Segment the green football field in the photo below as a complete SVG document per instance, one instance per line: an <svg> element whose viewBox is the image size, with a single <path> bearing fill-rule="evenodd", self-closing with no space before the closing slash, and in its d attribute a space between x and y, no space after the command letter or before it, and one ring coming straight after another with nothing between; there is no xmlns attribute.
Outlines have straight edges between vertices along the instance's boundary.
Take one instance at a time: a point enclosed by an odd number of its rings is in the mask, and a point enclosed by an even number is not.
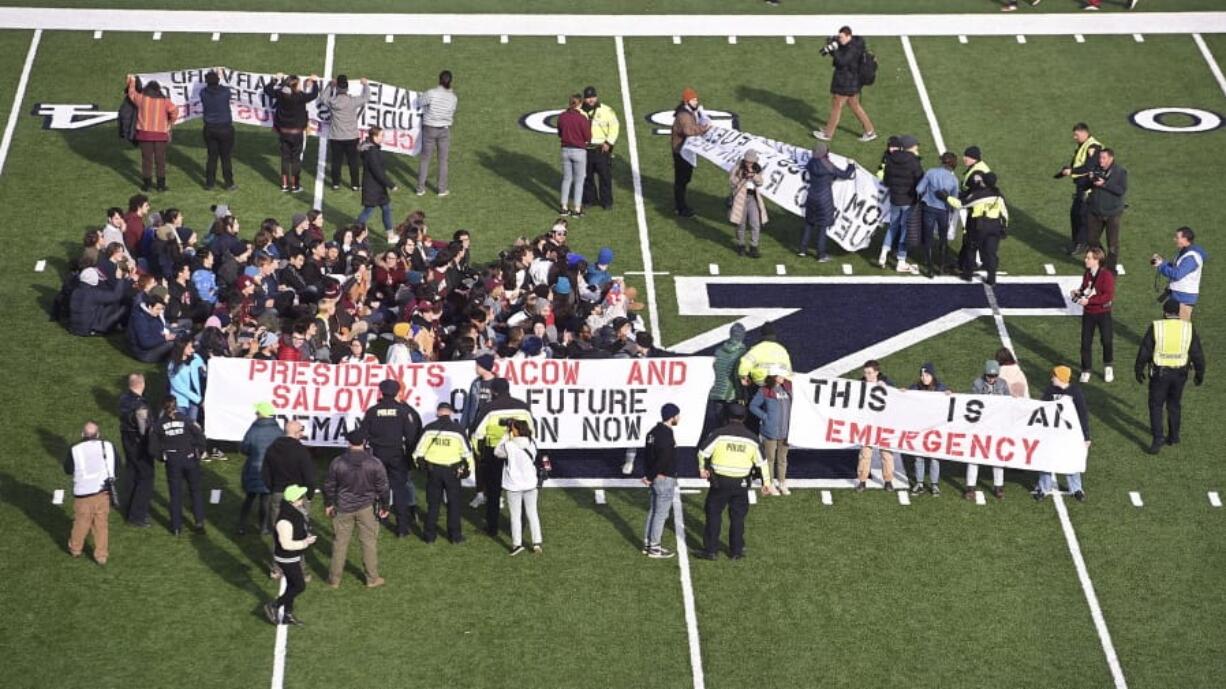
<svg viewBox="0 0 1226 689"><path fill-rule="evenodd" d="M1224 513L1207 494L1226 491L1215 457L1226 434L1213 419L1226 390L1215 364L1226 351L1223 280L1216 259L1225 129L1167 134L1133 125L1132 114L1149 108L1185 108L1226 117L1225 35L1160 35L959 37L946 37L911 38L914 71L898 36L869 39L882 70L864 101L881 134L915 134L928 165L935 159L933 123L951 151L976 143L1000 178L1013 220L1000 263L1010 276L1080 275L1080 263L1065 254L1070 184L1050 177L1070 156L1072 123L1086 120L1131 177L1116 308L1116 382L1087 384L1094 433L1083 503L1030 500L1031 475L1010 472L1004 501L963 501L961 465L944 462L942 498L834 491L828 506L812 488L760 499L749 515L747 560L647 560L637 551L648 500L643 490L609 489L601 506L590 489L553 489L542 495L545 554L506 558L507 540L479 535L480 514L466 509L464 546L380 537L383 589L364 590L356 546L340 590L323 587L332 532L318 503L313 516L322 536L309 559L314 580L297 604L306 627L289 629L282 685L297 688L392 684L427 687L942 687L1210 688L1226 685ZM205 465L205 488L222 490L205 537L169 537L166 487L159 471L152 530L130 529L111 516L111 559L105 568L66 555L72 503L52 504L53 490L71 488L59 462L87 417L118 438L114 409L127 372L144 371L158 392L165 372L128 358L122 337L77 339L48 319L48 309L84 231L138 190L139 154L117 138L114 122L71 130L45 129L40 104L88 104L114 111L125 73L221 64L251 71L325 73L326 36L185 34L40 32L0 31L0 114L13 129L0 156L0 203L8 218L0 299L6 447L0 459L0 607L8 619L0 633L5 687L276 687L275 632L258 610L277 586L266 575L267 545L257 535L236 536L241 457ZM592 83L623 118L613 209L572 221L571 244L588 256L607 244L617 252L614 268L647 295L649 257L662 342L668 347L730 322L734 317L679 316L676 277L755 276L764 297L784 277L896 278L870 264L878 245L823 265L795 256L802 221L772 206L759 260L737 257L725 214L726 174L701 162L689 191L697 219L673 216L669 143L646 118L674 107L683 86L697 87L707 107L735 113L744 131L807 147L827 112L830 70L814 38L775 38L626 37L619 39L474 36L334 36L333 71L423 90L444 67L455 72L460 105L453 136L450 198L412 196L416 159L388 155L397 217L422 207L437 235L470 228L477 259L488 260L518 236L537 234L553 221L559 177L556 137L523 127L524 115L564 107L566 96ZM1133 381L1131 365L1147 323L1158 316L1149 254L1170 255L1172 230L1190 224L1210 255L1195 321L1210 365L1206 385L1186 389L1183 443L1149 457L1145 387ZM154 206L183 208L188 226L206 227L210 203L229 202L249 235L264 217L287 218L311 207L317 141L306 148L302 195L279 193L276 138L270 129L239 128L234 194L204 191L204 151L198 119L175 130L167 192L154 196ZM930 360L950 385L963 391L1006 336L1036 390L1055 364L1076 366L1080 325L1068 316L986 317L901 348L882 362L900 384ZM765 12L760 2L538 3L524 11ZM996 12L992 2L785 2L781 11L928 12ZM356 0L348 5L264 2L268 10L435 11L435 4ZM855 119L847 112L832 149L875 170L884 142L858 143ZM328 189L321 200L330 228L357 216L359 194ZM703 495L686 493L681 511L690 548L701 542ZM887 307L867 298L834 305L826 329ZM644 220L638 219L628 129L634 129ZM1166 10L1226 10L1211 0L1169 0ZM510 9L473 0L453 3L453 11ZM1043 11L1076 11L1076 4L1046 0ZM249 9L245 3L214 0L207 9ZM1190 127L1192 118L1171 114L1164 125ZM166 0L153 6L201 9L198 4ZM104 3L68 1L48 6L97 7Z"/></svg>

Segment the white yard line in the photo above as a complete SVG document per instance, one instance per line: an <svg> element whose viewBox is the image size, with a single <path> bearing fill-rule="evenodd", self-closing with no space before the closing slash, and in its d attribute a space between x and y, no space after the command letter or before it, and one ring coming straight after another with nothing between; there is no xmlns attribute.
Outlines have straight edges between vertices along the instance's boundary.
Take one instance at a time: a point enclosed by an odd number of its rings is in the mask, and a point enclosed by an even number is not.
<svg viewBox="0 0 1226 689"><path fill-rule="evenodd" d="M1063 501L1063 495L1057 490L1052 495L1071 556L1112 676L1115 689L1127 689L1125 678L1082 554L1076 534ZM931 104L925 89L920 72L908 39L902 36L904 49L932 130L934 141L940 143L942 139ZM985 283L984 287L1002 345L1009 348L1018 358L993 289ZM938 150L945 150L942 144Z"/></svg>
<svg viewBox="0 0 1226 689"><path fill-rule="evenodd" d="M324 136L317 137L318 155L315 178L313 203L312 208L322 210L322 205L324 194L328 144L328 139ZM331 80L334 62L335 46L335 34L328 34L326 45L324 72L322 79L323 84L317 84L317 88L322 89Z"/></svg>
<svg viewBox="0 0 1226 689"><path fill-rule="evenodd" d="M680 492L675 492L673 504L674 526L676 537L676 550L679 566L692 673L693 689L705 689L705 682L692 581L686 541L682 502Z"/></svg>
<svg viewBox="0 0 1226 689"><path fill-rule="evenodd" d="M623 39L620 35L615 37L616 54L623 105L623 120L625 124L632 178L636 219L639 231L640 248L644 267L644 276L649 313L650 329L656 342L663 347L665 341L660 327L659 314L655 285L655 277L642 188L642 178L637 143L637 139Z"/></svg>
<svg viewBox="0 0 1226 689"><path fill-rule="evenodd" d="M922 106L933 136L933 150L938 154L946 150L945 143L938 123L921 73L910 41L908 36L904 35L901 39L902 45Z"/></svg>
<svg viewBox="0 0 1226 689"><path fill-rule="evenodd" d="M740 37L765 36L828 37L833 27L845 23L864 36L938 36L1097 35L1226 33L1226 12L1174 12L1001 15L997 14L843 15L835 23L830 15L715 15L441 14L228 12L168 10L117 10L64 8L0 7L0 28L29 29L190 32L265 33L268 26L277 26L280 34L440 35L445 34L483 36L705 36L726 37L733 32Z"/></svg>
<svg viewBox="0 0 1226 689"><path fill-rule="evenodd" d="M287 639L288 625L278 624L276 627L275 640L274 663L270 689L283 689L287 648ZM287 586L286 579L283 575L280 579L280 583L278 596L284 594Z"/></svg>
<svg viewBox="0 0 1226 689"><path fill-rule="evenodd" d="M1223 72L1200 33L1193 33L1193 39L1207 63L1210 70L1217 82L1224 95L1226 95L1226 77Z"/></svg>
<svg viewBox="0 0 1226 689"><path fill-rule="evenodd" d="M36 56L42 33L42 30L35 30L25 59L8 119L0 143L0 174L2 174L10 148L17 121L22 110L25 93L28 85L33 63Z"/></svg>

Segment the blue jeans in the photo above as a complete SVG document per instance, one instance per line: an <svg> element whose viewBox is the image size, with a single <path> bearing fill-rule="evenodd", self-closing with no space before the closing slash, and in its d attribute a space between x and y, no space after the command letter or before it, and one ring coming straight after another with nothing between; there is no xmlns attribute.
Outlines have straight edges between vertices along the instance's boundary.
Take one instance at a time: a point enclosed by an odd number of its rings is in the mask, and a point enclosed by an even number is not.
<svg viewBox="0 0 1226 689"><path fill-rule="evenodd" d="M645 544L651 546L658 546L661 540L665 523L672 505L677 484L677 478L666 476L657 476L650 487L651 500L645 528L644 537Z"/></svg>
<svg viewBox="0 0 1226 689"><path fill-rule="evenodd" d="M186 407L178 407L178 413L184 418L196 423L199 422L199 405L189 403Z"/></svg>
<svg viewBox="0 0 1226 689"><path fill-rule="evenodd" d="M586 176L586 167L587 153L586 149L565 147L561 151L561 161L563 175L561 185L561 206L566 207L568 203L568 196L573 197L572 209L581 209L583 189Z"/></svg>
<svg viewBox="0 0 1226 689"><path fill-rule="evenodd" d="M891 206L889 223L882 247L882 253L894 248L897 243L896 256L899 261L905 260L907 255L906 239L907 235L907 225L913 206Z"/></svg>
<svg viewBox="0 0 1226 689"><path fill-rule="evenodd" d="M940 468L940 464L938 460L934 458L930 459L916 455L914 458L914 471L916 484L923 484L926 465L928 469L930 484L935 485L939 484Z"/></svg>
<svg viewBox="0 0 1226 689"><path fill-rule="evenodd" d="M1059 487L1054 473L1042 473L1039 478L1038 487L1041 493L1045 495L1052 493ZM1073 493L1082 491L1082 473L1067 474L1068 492Z"/></svg>
<svg viewBox="0 0 1226 689"><path fill-rule="evenodd" d="M382 220L385 232L391 232L394 227L391 205L389 202L380 206L382 213ZM366 224L373 212L375 207L371 206L364 206L356 221L357 224L364 225Z"/></svg>

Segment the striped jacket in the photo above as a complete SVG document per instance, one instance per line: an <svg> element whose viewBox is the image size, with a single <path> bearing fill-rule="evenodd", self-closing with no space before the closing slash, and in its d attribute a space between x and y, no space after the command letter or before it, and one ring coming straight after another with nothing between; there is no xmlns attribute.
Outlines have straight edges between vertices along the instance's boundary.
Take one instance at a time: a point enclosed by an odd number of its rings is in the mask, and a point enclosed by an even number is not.
<svg viewBox="0 0 1226 689"><path fill-rule="evenodd" d="M162 98L145 96L136 89L135 80L128 84L128 97L137 107L136 129L138 133L159 134L168 136L172 126L177 119L179 113L178 109L169 98Z"/></svg>

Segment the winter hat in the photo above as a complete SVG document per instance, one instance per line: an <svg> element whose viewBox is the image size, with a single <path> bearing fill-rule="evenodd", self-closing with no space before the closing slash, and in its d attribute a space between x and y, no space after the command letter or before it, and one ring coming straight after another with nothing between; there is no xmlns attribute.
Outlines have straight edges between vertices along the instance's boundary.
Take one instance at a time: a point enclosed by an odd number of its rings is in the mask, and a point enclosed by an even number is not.
<svg viewBox="0 0 1226 689"><path fill-rule="evenodd" d="M581 254L571 252L567 254L566 260L568 268L576 268L580 262L585 262L587 261L586 257Z"/></svg>
<svg viewBox="0 0 1226 689"><path fill-rule="evenodd" d="M297 213L292 216L292 220L291 229L296 228L308 220L308 215L301 213Z"/></svg>
<svg viewBox="0 0 1226 689"><path fill-rule="evenodd" d="M82 270L79 276L79 281L82 283L93 286L97 286L101 279L101 274L95 267L89 267L83 270Z"/></svg>
<svg viewBox="0 0 1226 689"><path fill-rule="evenodd" d="M887 140L887 148L900 148L900 137L896 136L890 136Z"/></svg>
<svg viewBox="0 0 1226 689"><path fill-rule="evenodd" d="M283 499L288 502L294 502L304 497L308 491L306 487L295 484L293 485L287 486L283 492Z"/></svg>
<svg viewBox="0 0 1226 689"><path fill-rule="evenodd" d="M686 87L682 92L681 97L682 101L687 102L691 100L699 98L698 92L694 89L690 87Z"/></svg>
<svg viewBox="0 0 1226 689"><path fill-rule="evenodd" d="M971 158L977 161L982 160L982 154L980 148L977 146L972 145L965 149L964 153L964 157Z"/></svg>
<svg viewBox="0 0 1226 689"><path fill-rule="evenodd" d="M1180 305L1178 302L1173 299L1169 299L1163 303L1163 313L1166 315L1174 315L1179 313Z"/></svg>
<svg viewBox="0 0 1226 689"><path fill-rule="evenodd" d="M391 379L385 379L379 383L379 390L382 396L394 396L398 394L400 390L400 384L398 381Z"/></svg>
<svg viewBox="0 0 1226 689"><path fill-rule="evenodd" d="M743 419L747 416L747 411L745 406L739 403L733 403L728 405L726 410L729 418L736 419Z"/></svg>
<svg viewBox="0 0 1226 689"><path fill-rule="evenodd" d="M220 329L222 326L220 318L217 316L210 316L205 322L205 329L214 327Z"/></svg>
<svg viewBox="0 0 1226 689"><path fill-rule="evenodd" d="M745 152L743 159L747 162L755 163L758 162L759 158L757 151L752 149Z"/></svg>
<svg viewBox="0 0 1226 689"><path fill-rule="evenodd" d="M603 265L607 266L611 264L614 259L614 253L612 249L608 247L603 247L599 250L596 262L597 265Z"/></svg>
<svg viewBox="0 0 1226 689"><path fill-rule="evenodd" d="M666 421L679 415L680 411L679 407L672 403L667 403L662 406L661 413L662 419Z"/></svg>
<svg viewBox="0 0 1226 689"><path fill-rule="evenodd" d="M219 204L214 207L214 214L216 219L222 219L232 214L227 204Z"/></svg>
<svg viewBox="0 0 1226 689"><path fill-rule="evenodd" d="M268 348L278 343L279 338L278 332L266 332L261 335L260 342L261 348Z"/></svg>
<svg viewBox="0 0 1226 689"><path fill-rule="evenodd" d="M169 300L169 292L168 288L162 285L156 285L149 290L150 297L161 300L161 301L165 302Z"/></svg>
<svg viewBox="0 0 1226 689"><path fill-rule="evenodd" d="M360 426L357 426L346 433L346 439L349 444L353 446L360 446L366 443L368 436L366 431Z"/></svg>
<svg viewBox="0 0 1226 689"><path fill-rule="evenodd" d="M824 142L818 142L814 144L812 151L812 157L821 158L827 156L829 152L829 146Z"/></svg>
<svg viewBox="0 0 1226 689"><path fill-rule="evenodd" d="M746 330L744 325L738 322L732 325L730 329L729 339L735 342L739 343L743 342L746 334Z"/></svg>
<svg viewBox="0 0 1226 689"><path fill-rule="evenodd" d="M271 417L275 415L275 409L271 403L267 401L261 401L254 405L255 412L261 417Z"/></svg>
<svg viewBox="0 0 1226 689"><path fill-rule="evenodd" d="M526 337L521 345L521 351L527 356L536 356L542 351L544 344L540 337L534 336Z"/></svg>
<svg viewBox="0 0 1226 689"><path fill-rule="evenodd" d="M493 371L495 362L495 357L491 354L483 354L475 359L476 365L487 371Z"/></svg>
<svg viewBox="0 0 1226 689"><path fill-rule="evenodd" d="M988 359L984 365L984 375L999 375L1000 369L1000 364L994 359Z"/></svg>
<svg viewBox="0 0 1226 689"><path fill-rule="evenodd" d="M565 276L558 277L558 280L554 287L555 294L560 295L568 295L572 293L571 284L569 278Z"/></svg>
<svg viewBox="0 0 1226 689"><path fill-rule="evenodd" d="M399 338L406 339L410 336L411 328L411 324L408 322L398 322L393 327L393 336Z"/></svg>
<svg viewBox="0 0 1226 689"><path fill-rule="evenodd" d="M997 184L997 177L995 173L991 172L987 172L982 177L984 186L990 188L995 188Z"/></svg>
<svg viewBox="0 0 1226 689"><path fill-rule="evenodd" d="M495 396L502 396L510 393L510 383L504 378L496 378L491 381L490 386L491 392Z"/></svg>
<svg viewBox="0 0 1226 689"><path fill-rule="evenodd" d="M583 91L583 97L586 98L591 97L595 97L598 95L595 87L588 85Z"/></svg>
<svg viewBox="0 0 1226 689"><path fill-rule="evenodd" d="M1062 383L1069 384L1071 377L1071 369L1067 366L1056 366L1051 371L1051 375Z"/></svg>
<svg viewBox="0 0 1226 689"><path fill-rule="evenodd" d="M904 135L899 138L899 146L904 149L907 149L918 145L918 140L913 135Z"/></svg>
<svg viewBox="0 0 1226 689"><path fill-rule="evenodd" d="M936 377L936 372L934 364L931 362L925 362L921 367L921 373L927 373L934 378Z"/></svg>

